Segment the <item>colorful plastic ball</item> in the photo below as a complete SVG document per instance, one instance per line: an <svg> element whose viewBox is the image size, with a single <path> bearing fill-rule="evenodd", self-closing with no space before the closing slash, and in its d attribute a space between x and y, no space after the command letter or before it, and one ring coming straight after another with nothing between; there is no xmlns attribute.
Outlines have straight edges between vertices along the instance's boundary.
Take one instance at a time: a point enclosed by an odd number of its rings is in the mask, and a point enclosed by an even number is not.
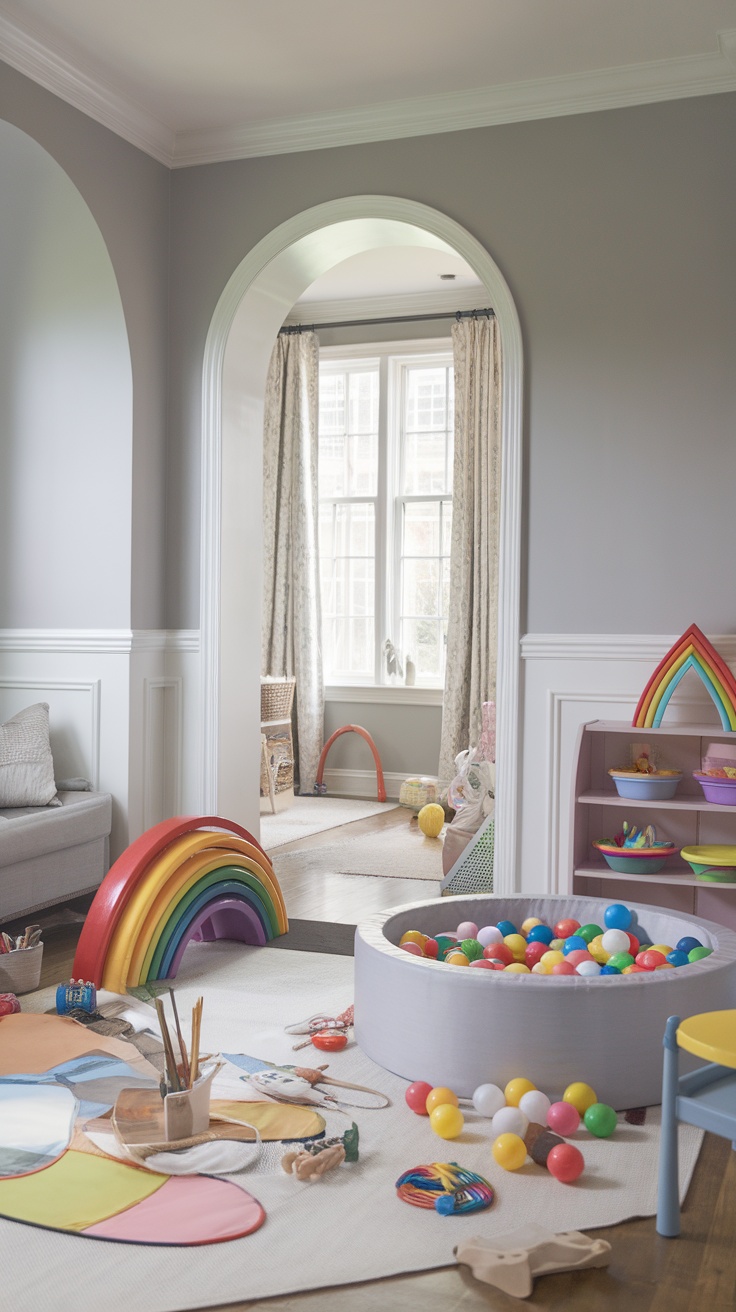
<svg viewBox="0 0 736 1312"><path fill-rule="evenodd" d="M486 964L494 970L499 971L504 971L508 963L502 961L496 960L488 960Z"/></svg>
<svg viewBox="0 0 736 1312"><path fill-rule="evenodd" d="M494 1159L499 1166L508 1171L518 1170L526 1162L527 1150L522 1137L512 1133L503 1133L494 1140L492 1147L492 1152Z"/></svg>
<svg viewBox="0 0 736 1312"><path fill-rule="evenodd" d="M567 960L562 960L553 965L549 973L560 976L570 976L575 975L576 969L574 965Z"/></svg>
<svg viewBox="0 0 736 1312"><path fill-rule="evenodd" d="M685 936L679 940L675 946L675 950L686 953L687 954L694 948L703 946L702 942L694 937L690 936Z"/></svg>
<svg viewBox="0 0 736 1312"><path fill-rule="evenodd" d="M579 949L579 948L565 954L565 959L575 968L583 962L587 961L592 962L594 960L590 952L586 949Z"/></svg>
<svg viewBox="0 0 736 1312"><path fill-rule="evenodd" d="M526 940L521 934L514 933L504 937L504 945L512 952L515 961L523 961L527 945Z"/></svg>
<svg viewBox="0 0 736 1312"><path fill-rule="evenodd" d="M540 961L542 956L547 952L547 946L543 942L537 941L527 942L524 958L525 963L531 968Z"/></svg>
<svg viewBox="0 0 736 1312"><path fill-rule="evenodd" d="M439 945L436 939L431 938L427 938L423 946L423 949L425 957L433 959L437 959L439 955Z"/></svg>
<svg viewBox="0 0 736 1312"><path fill-rule="evenodd" d="M589 945L594 938L602 936L604 930L599 926L590 922L590 924L582 925L577 932L577 936L581 937Z"/></svg>
<svg viewBox="0 0 736 1312"><path fill-rule="evenodd" d="M580 927L580 922L571 918L565 918L557 922L554 926L554 931L555 937L559 938L566 939L575 933Z"/></svg>
<svg viewBox="0 0 736 1312"><path fill-rule="evenodd" d="M702 959L712 954L713 949L703 946L692 948L688 954L688 959L689 963L693 963Z"/></svg>
<svg viewBox="0 0 736 1312"><path fill-rule="evenodd" d="M667 970L675 968L672 963L666 961L661 964L655 967L655 971Z"/></svg>
<svg viewBox="0 0 736 1312"><path fill-rule="evenodd" d="M458 940L469 938L477 938L478 930L478 925L469 921L460 923L457 928L457 936Z"/></svg>
<svg viewBox="0 0 736 1312"><path fill-rule="evenodd" d="M514 935L518 932L516 927L512 922L505 920L497 922L497 927L501 932L505 940L508 935Z"/></svg>
<svg viewBox="0 0 736 1312"><path fill-rule="evenodd" d="M503 942L491 944L483 950L483 954L486 959L503 961L506 965L514 961L514 956L510 949Z"/></svg>
<svg viewBox="0 0 736 1312"><path fill-rule="evenodd" d="M564 946L565 938L553 938L550 942L549 946L550 950L562 952Z"/></svg>
<svg viewBox="0 0 736 1312"><path fill-rule="evenodd" d="M408 942L398 945L401 949L409 954L420 958L425 955L421 946L413 941Z"/></svg>
<svg viewBox="0 0 736 1312"><path fill-rule="evenodd" d="M597 1095L589 1084L577 1081L570 1084L563 1094L563 1101L567 1102L574 1106L580 1116L583 1116L587 1108L598 1101Z"/></svg>
<svg viewBox="0 0 736 1312"><path fill-rule="evenodd" d="M478 930L477 938L484 948L495 943L501 943L503 940L503 936L500 930L495 926L485 926Z"/></svg>
<svg viewBox="0 0 736 1312"><path fill-rule="evenodd" d="M523 1095L529 1092L537 1092L536 1087L531 1081L524 1077L513 1077L505 1086L504 1093L506 1105L512 1107L518 1107L521 1099Z"/></svg>
<svg viewBox="0 0 736 1312"><path fill-rule="evenodd" d="M609 961L602 965L600 974L603 976L612 976L621 974L621 970Z"/></svg>
<svg viewBox="0 0 736 1312"><path fill-rule="evenodd" d="M549 949L541 958L541 962L550 972L554 966L559 963L564 961L564 955L561 951Z"/></svg>
<svg viewBox="0 0 736 1312"><path fill-rule="evenodd" d="M543 924L537 924L528 932L527 939L528 943L539 941L549 945L554 936L552 929L548 926Z"/></svg>
<svg viewBox="0 0 736 1312"><path fill-rule="evenodd" d="M432 1086L426 1082L416 1081L409 1085L405 1092L405 1100L412 1111L419 1115L429 1115L426 1105L427 1098L432 1091Z"/></svg>
<svg viewBox="0 0 736 1312"><path fill-rule="evenodd" d="M565 1183L572 1183L581 1175L584 1169L584 1159L581 1152L574 1145L566 1143L556 1145L551 1149L546 1162L547 1169L559 1181Z"/></svg>
<svg viewBox="0 0 736 1312"><path fill-rule="evenodd" d="M562 951L566 957L572 952L577 951L584 951L587 953L587 941L575 933L565 938Z"/></svg>
<svg viewBox="0 0 736 1312"><path fill-rule="evenodd" d="M667 961L675 967L679 967L688 964L689 959L687 953L681 950L675 949L667 956Z"/></svg>
<svg viewBox="0 0 736 1312"><path fill-rule="evenodd" d="M459 1103L458 1097L452 1090L445 1086L432 1086L425 1100L425 1106L427 1113L431 1115L432 1110L439 1106L448 1104L457 1107Z"/></svg>
<svg viewBox="0 0 736 1312"><path fill-rule="evenodd" d="M419 810L417 819L420 830L427 837L434 838L438 837L445 823L445 815L443 807L436 803L428 803Z"/></svg>
<svg viewBox="0 0 736 1312"><path fill-rule="evenodd" d="M483 947L476 938L470 937L462 940L460 944L460 949L471 962L483 956Z"/></svg>
<svg viewBox="0 0 736 1312"><path fill-rule="evenodd" d="M531 917L526 919L525 919L520 928L520 932L527 938L531 930L543 924L543 923L538 917Z"/></svg>
<svg viewBox="0 0 736 1312"><path fill-rule="evenodd" d="M575 970L576 974L585 977L595 977L599 975L602 969L600 964L592 959L586 961L582 961L575 966Z"/></svg>
<svg viewBox="0 0 736 1312"><path fill-rule="evenodd" d="M632 921L632 912L623 904L611 904L604 910L604 924L606 928L628 930Z"/></svg>
<svg viewBox="0 0 736 1312"><path fill-rule="evenodd" d="M573 1134L578 1129L580 1122L580 1115L575 1106L569 1102L559 1101L551 1104L547 1114L546 1125L555 1132L565 1137Z"/></svg>
<svg viewBox="0 0 736 1312"><path fill-rule="evenodd" d="M610 955L621 952L629 952L629 936L627 932L623 930L614 928L605 931L601 938L601 947Z"/></svg>
<svg viewBox="0 0 736 1312"><path fill-rule="evenodd" d="M656 951L666 958L673 949L671 946L658 943L657 944L653 944L646 950Z"/></svg>
<svg viewBox="0 0 736 1312"><path fill-rule="evenodd" d="M621 951L612 953L606 965L616 968L620 972L634 964L634 957L628 952Z"/></svg>
<svg viewBox="0 0 736 1312"><path fill-rule="evenodd" d="M603 966L609 958L610 954L603 946L603 935L601 934L592 939L588 945L588 950L591 956Z"/></svg>
<svg viewBox="0 0 736 1312"><path fill-rule="evenodd" d="M432 1109L429 1116L431 1129L440 1137L444 1139L454 1139L461 1133L464 1127L464 1117L458 1106L452 1104L444 1103Z"/></svg>
<svg viewBox="0 0 736 1312"><path fill-rule="evenodd" d="M624 967L621 973L624 975L628 975L632 973L652 973L647 971L645 967L634 964Z"/></svg>
<svg viewBox="0 0 736 1312"><path fill-rule="evenodd" d="M531 973L529 968L525 963L518 961L514 961L504 967L504 973L513 973L518 974Z"/></svg>
<svg viewBox="0 0 736 1312"><path fill-rule="evenodd" d="M635 958L642 945L640 940L632 933L628 930L627 934L629 941L629 945L628 952Z"/></svg>
<svg viewBox="0 0 736 1312"><path fill-rule="evenodd" d="M456 947L456 940L445 935L437 935L435 941L437 942L439 951L438 952L437 960L443 961L448 952L452 950Z"/></svg>
<svg viewBox="0 0 736 1312"><path fill-rule="evenodd" d="M533 1089L524 1093L518 1103L519 1110L528 1118L529 1122L544 1126L551 1103L549 1098L541 1090Z"/></svg>
<svg viewBox="0 0 736 1312"><path fill-rule="evenodd" d="M603 1103L594 1103L589 1106L584 1113L583 1120L586 1129L597 1138L609 1138L617 1127L617 1114L611 1106Z"/></svg>
<svg viewBox="0 0 736 1312"><path fill-rule="evenodd" d="M445 963L452 966L465 967L470 964L466 955L458 950L449 951L445 958Z"/></svg>
<svg viewBox="0 0 736 1312"><path fill-rule="evenodd" d="M481 956L481 957L471 961L469 963L470 968L478 968L490 970L496 969L496 964L488 960ZM502 969L504 963L500 963Z"/></svg>
<svg viewBox="0 0 736 1312"><path fill-rule="evenodd" d="M417 930L409 930L402 935L399 941L399 946L403 946L407 943L414 943L423 948L427 936Z"/></svg>
<svg viewBox="0 0 736 1312"><path fill-rule="evenodd" d="M479 1086L472 1095L473 1106L479 1115L490 1119L506 1105L503 1091L496 1084L488 1083Z"/></svg>
<svg viewBox="0 0 736 1312"><path fill-rule="evenodd" d="M531 973L542 975L546 975L550 973L540 960L531 967Z"/></svg>
<svg viewBox="0 0 736 1312"><path fill-rule="evenodd" d="M666 956L661 952L652 948L639 953L636 958L635 964L643 967L648 970L653 970L657 967L666 964Z"/></svg>
<svg viewBox="0 0 736 1312"><path fill-rule="evenodd" d="M515 1134L523 1137L528 1127L528 1117L517 1107L504 1106L492 1116L491 1130L494 1137L506 1133Z"/></svg>

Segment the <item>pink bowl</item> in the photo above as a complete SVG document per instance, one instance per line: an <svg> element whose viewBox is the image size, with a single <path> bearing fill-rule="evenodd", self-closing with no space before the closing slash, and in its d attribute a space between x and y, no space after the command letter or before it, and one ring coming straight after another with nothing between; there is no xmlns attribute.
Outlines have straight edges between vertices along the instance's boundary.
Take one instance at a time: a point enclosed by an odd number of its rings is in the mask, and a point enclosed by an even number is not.
<svg viewBox="0 0 736 1312"><path fill-rule="evenodd" d="M712 803L722 805L736 805L736 779L705 775L699 772L693 772L695 779L700 783L706 800Z"/></svg>

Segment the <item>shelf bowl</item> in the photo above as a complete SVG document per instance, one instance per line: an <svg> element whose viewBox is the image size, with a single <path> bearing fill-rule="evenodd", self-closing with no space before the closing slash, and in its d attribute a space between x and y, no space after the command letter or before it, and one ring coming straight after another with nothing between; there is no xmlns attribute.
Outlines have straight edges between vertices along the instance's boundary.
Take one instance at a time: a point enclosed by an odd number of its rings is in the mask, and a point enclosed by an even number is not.
<svg viewBox="0 0 736 1312"><path fill-rule="evenodd" d="M665 800L674 797L682 775L680 771L667 774L653 774L649 775L622 771L610 770L609 773L613 780L619 796L630 799L641 800Z"/></svg>
<svg viewBox="0 0 736 1312"><path fill-rule="evenodd" d="M703 845L701 846L689 846L681 849L681 855L688 863L699 880L712 883L736 883L736 845Z"/></svg>
<svg viewBox="0 0 736 1312"><path fill-rule="evenodd" d="M657 873L663 868L668 857L677 853L678 849L674 844L661 845L651 848L622 848L604 840L597 840L591 845L599 851L610 868L618 873L647 875Z"/></svg>
<svg viewBox="0 0 736 1312"><path fill-rule="evenodd" d="M701 786L706 801L720 805L736 805L736 779L707 775L700 772L693 772L693 776Z"/></svg>

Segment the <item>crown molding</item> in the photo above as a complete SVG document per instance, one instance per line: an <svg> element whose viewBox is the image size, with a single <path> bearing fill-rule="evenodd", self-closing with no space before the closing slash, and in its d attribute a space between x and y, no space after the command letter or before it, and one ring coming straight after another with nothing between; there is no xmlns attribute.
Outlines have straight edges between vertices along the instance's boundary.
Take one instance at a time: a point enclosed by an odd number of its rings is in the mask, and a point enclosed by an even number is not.
<svg viewBox="0 0 736 1312"><path fill-rule="evenodd" d="M286 326L317 323L363 318L379 320L387 316L392 317L419 314L445 314L466 310L485 308L489 298L485 288L479 287L454 291L422 292L392 296L372 297L322 301L300 301L296 303L284 322Z"/></svg>
<svg viewBox="0 0 736 1312"><path fill-rule="evenodd" d="M492 125L576 114L736 90L736 28L717 33L718 49L711 53L642 63L572 75L533 80L348 109L220 129L177 133L139 108L134 101L107 86L104 81L8 18L0 16L0 51L5 62L163 164L173 168L464 130Z"/></svg>
<svg viewBox="0 0 736 1312"><path fill-rule="evenodd" d="M658 662L664 657L678 639L678 635L625 634L621 635L599 634L553 634L527 633L521 638L520 653L523 660L562 660L645 661ZM736 635L718 635L709 639L728 665L736 661Z"/></svg>
<svg viewBox="0 0 736 1312"><path fill-rule="evenodd" d="M171 167L175 149L175 134L171 129L141 110L129 99L115 92L72 60L48 46L30 32L0 14L0 49L3 61L161 163Z"/></svg>

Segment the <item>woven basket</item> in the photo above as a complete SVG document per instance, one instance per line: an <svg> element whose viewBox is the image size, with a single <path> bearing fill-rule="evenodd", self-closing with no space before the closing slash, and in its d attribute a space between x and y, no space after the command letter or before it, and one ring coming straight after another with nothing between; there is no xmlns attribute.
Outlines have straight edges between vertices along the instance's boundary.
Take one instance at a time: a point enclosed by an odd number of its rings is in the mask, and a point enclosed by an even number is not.
<svg viewBox="0 0 736 1312"><path fill-rule="evenodd" d="M261 677L261 721L266 722L290 717L295 691L295 678L274 679Z"/></svg>
<svg viewBox="0 0 736 1312"><path fill-rule="evenodd" d="M11 992L17 995L30 992L39 987L43 952L43 942L31 948L14 950L8 953L0 954L0 992Z"/></svg>
<svg viewBox="0 0 736 1312"><path fill-rule="evenodd" d="M279 793L294 787L294 774L293 745L290 729L286 728L281 731L276 730L266 734L266 753L273 775L275 792ZM261 761L260 796L269 796L268 779L265 762Z"/></svg>

